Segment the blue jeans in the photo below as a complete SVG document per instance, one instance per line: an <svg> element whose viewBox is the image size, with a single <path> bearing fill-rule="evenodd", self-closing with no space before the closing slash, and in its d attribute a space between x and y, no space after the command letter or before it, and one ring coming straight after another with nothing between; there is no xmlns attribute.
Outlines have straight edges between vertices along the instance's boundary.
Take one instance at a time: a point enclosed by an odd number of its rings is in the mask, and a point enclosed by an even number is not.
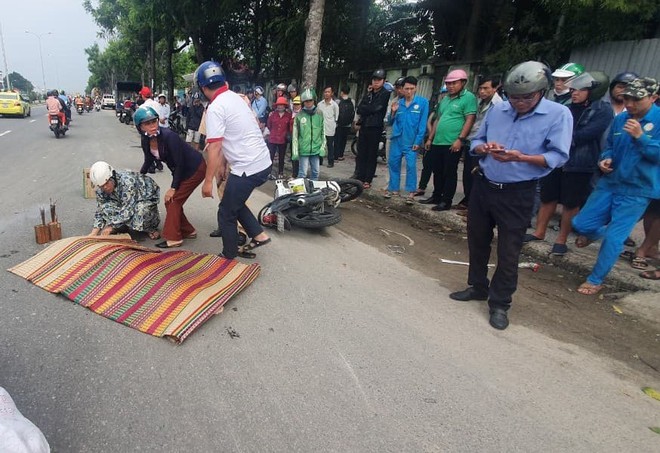
<svg viewBox="0 0 660 453"><path fill-rule="evenodd" d="M582 209L572 221L573 227L577 233L585 236L591 240L603 239L596 262L586 281L594 285L600 285L615 264L624 246L623 244L646 209L651 200L645 197L614 194L606 190L596 189L590 196Z"/></svg>
<svg viewBox="0 0 660 453"><path fill-rule="evenodd" d="M417 171L416 167L417 153L410 148L403 146L397 139L393 139L390 143L390 147L388 160L389 178L388 191L397 193L400 189L401 169L401 161L404 157L406 164L406 170L405 191L410 192L415 192L417 181Z"/></svg>
<svg viewBox="0 0 660 453"><path fill-rule="evenodd" d="M223 196L219 206L218 217L223 244L223 254L225 258L234 259L238 253L238 225L239 221L249 237L253 238L264 231L246 204L254 189L265 183L271 170L270 166L264 170L249 176L237 176L231 173L227 180Z"/></svg>
<svg viewBox="0 0 660 453"><path fill-rule="evenodd" d="M308 169L311 165L311 180L318 180L319 174L320 160L319 155L312 155L310 156L299 156L299 171L297 177L302 178L306 177Z"/></svg>

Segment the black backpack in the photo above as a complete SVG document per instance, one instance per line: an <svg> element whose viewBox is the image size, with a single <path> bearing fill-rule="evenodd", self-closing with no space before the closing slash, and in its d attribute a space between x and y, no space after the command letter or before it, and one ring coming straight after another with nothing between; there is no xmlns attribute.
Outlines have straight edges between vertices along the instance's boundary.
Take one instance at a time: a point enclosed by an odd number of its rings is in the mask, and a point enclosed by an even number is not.
<svg viewBox="0 0 660 453"><path fill-rule="evenodd" d="M355 108L350 98L345 99L341 99L339 103L339 112L337 121L337 125L343 127L350 126L354 118L355 112Z"/></svg>

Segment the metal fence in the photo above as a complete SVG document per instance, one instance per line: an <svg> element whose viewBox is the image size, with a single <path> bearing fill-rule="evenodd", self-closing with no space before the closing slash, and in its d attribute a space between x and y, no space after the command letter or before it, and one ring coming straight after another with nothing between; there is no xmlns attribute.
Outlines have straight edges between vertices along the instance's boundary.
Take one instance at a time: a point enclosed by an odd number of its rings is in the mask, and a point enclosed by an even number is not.
<svg viewBox="0 0 660 453"><path fill-rule="evenodd" d="M652 77L660 81L660 39L646 39L637 41L617 41L605 42L598 45L586 48L574 49L571 53L570 61L582 64L589 70L602 70L611 77L623 71L633 71L643 76Z"/></svg>

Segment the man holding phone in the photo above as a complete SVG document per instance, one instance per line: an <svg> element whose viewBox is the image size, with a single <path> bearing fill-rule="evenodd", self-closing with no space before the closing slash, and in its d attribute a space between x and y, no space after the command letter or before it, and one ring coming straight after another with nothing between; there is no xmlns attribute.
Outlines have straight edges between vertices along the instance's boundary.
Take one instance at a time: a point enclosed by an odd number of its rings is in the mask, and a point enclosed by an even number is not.
<svg viewBox="0 0 660 453"><path fill-rule="evenodd" d="M547 100L544 96L550 84L550 69L541 62L528 61L514 66L505 77L504 89L510 100L493 106L487 115L472 142L471 153L481 158L480 167L476 170L469 204L468 227L469 265L467 289L450 294L450 298L461 301L488 300L491 327L501 330L506 329L509 323L507 313L517 286L519 256L526 228L531 218L537 180L568 161L572 135L572 116L567 107ZM497 266L491 282L487 276L494 226L498 228Z"/></svg>

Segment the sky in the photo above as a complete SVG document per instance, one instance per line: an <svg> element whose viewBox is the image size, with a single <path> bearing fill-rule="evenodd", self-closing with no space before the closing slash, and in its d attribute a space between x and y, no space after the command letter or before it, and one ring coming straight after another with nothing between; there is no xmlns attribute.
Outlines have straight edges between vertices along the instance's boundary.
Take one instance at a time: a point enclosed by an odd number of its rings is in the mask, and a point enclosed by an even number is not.
<svg viewBox="0 0 660 453"><path fill-rule="evenodd" d="M37 89L42 88L44 76L47 89L63 89L67 92L84 92L90 74L87 67L87 59L84 49L98 43L101 49L105 48L105 40L96 36L99 30L91 15L87 13L82 5L82 0L62 0L56 1L34 0L0 0L1 10L0 18L8 71L19 73L33 84ZM5 71L2 49L0 47L0 70ZM39 51L39 40L41 44L44 71L42 77L41 62ZM34 34L26 33L26 30L42 36L38 39Z"/></svg>

